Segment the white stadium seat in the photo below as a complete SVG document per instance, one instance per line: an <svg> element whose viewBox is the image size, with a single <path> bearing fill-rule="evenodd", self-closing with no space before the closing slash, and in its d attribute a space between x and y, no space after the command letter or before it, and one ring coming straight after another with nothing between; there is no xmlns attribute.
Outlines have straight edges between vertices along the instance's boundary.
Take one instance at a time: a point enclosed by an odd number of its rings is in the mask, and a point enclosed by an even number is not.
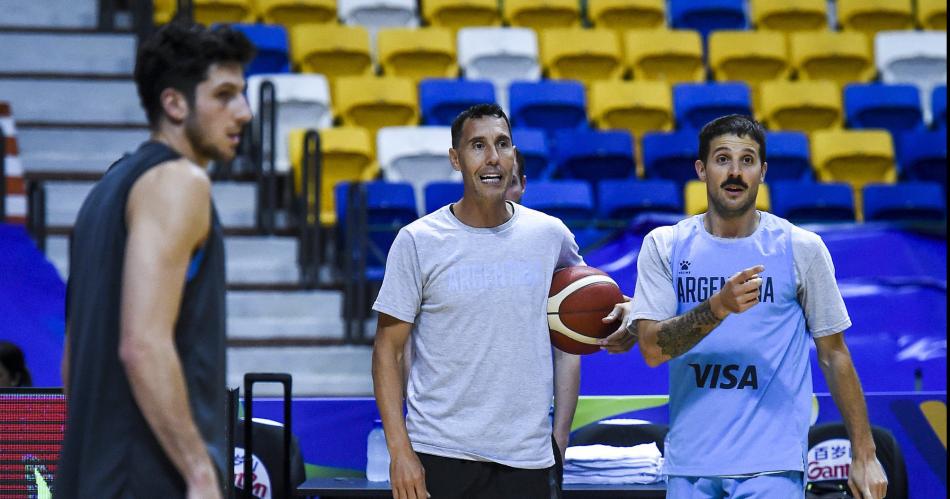
<svg viewBox="0 0 950 499"><path fill-rule="evenodd" d="M338 14L343 23L350 25L360 25L372 30L385 27L419 27L419 17L415 0L338 0Z"/></svg>
<svg viewBox="0 0 950 499"><path fill-rule="evenodd" d="M465 78L471 80L480 79L491 80L495 87L497 101L507 110L507 91L510 83L517 80L536 81L541 78L541 67L539 57L538 39L534 30L527 28L510 28L474 27L460 29L458 33L458 54L459 66L463 69Z"/></svg>
<svg viewBox="0 0 950 499"><path fill-rule="evenodd" d="M427 126L413 127L385 127L380 129L377 135L377 155L383 178L388 181L402 181L411 183L415 191L419 212L424 214L424 185L434 181L461 181L461 174L453 169L448 158L448 151L451 147L451 128L447 126Z"/></svg>
<svg viewBox="0 0 950 499"><path fill-rule="evenodd" d="M933 88L947 82L947 31L884 31L877 34L875 38L876 65L883 81L890 84L914 84L921 90L925 118L929 123L931 115L929 97Z"/></svg>

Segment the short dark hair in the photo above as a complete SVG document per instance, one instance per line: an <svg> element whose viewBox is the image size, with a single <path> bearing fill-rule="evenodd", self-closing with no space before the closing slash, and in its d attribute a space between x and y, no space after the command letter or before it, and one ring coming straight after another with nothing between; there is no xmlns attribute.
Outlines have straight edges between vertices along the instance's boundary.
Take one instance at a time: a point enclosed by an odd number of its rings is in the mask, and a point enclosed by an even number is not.
<svg viewBox="0 0 950 499"><path fill-rule="evenodd" d="M521 182L521 177L525 175L525 158L521 151L516 148L516 159L514 169L514 173L518 178Z"/></svg>
<svg viewBox="0 0 950 499"><path fill-rule="evenodd" d="M466 121L472 119L477 119L485 117L503 118L508 127L510 136L511 128L510 122L504 111L498 104L492 103L486 103L472 106L457 115L452 124L451 129L452 145L453 149L457 149L461 138L462 130Z"/></svg>
<svg viewBox="0 0 950 499"><path fill-rule="evenodd" d="M19 383L15 386L22 387L32 387L32 380L29 372L26 366L23 352L17 345L8 341L0 341L0 364L9 374L11 378L16 377L19 373Z"/></svg>
<svg viewBox="0 0 950 499"><path fill-rule="evenodd" d="M766 155L765 132L763 126L757 121L748 116L736 114L732 114L712 120L703 127L699 135L699 158L704 164L707 160L711 143L714 138L726 135L732 135L751 138L759 144L759 158L761 162L766 162Z"/></svg>
<svg viewBox="0 0 950 499"><path fill-rule="evenodd" d="M137 55L134 76L139 96L150 126L156 127L162 114L160 95L165 88L173 88L183 93L193 106L195 98L195 89L199 83L206 79L210 66L219 63L234 63L245 65L254 57L255 48L243 33L227 25L218 25L210 28L188 21L175 20L161 27L149 38L140 45Z"/></svg>

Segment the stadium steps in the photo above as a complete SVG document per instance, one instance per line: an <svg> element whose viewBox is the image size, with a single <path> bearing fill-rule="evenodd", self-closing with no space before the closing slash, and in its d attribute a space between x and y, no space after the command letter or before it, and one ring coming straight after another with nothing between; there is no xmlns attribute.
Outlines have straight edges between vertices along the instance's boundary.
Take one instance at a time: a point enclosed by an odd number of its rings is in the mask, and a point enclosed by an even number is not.
<svg viewBox="0 0 950 499"><path fill-rule="evenodd" d="M95 78L130 78L133 72L136 43L135 36L128 34L91 33L66 33L0 32L0 47L4 47L4 57L0 59L0 74L8 75L41 76L49 76L57 78L67 78L73 76Z"/></svg>
<svg viewBox="0 0 950 499"><path fill-rule="evenodd" d="M144 112L141 108L134 83L130 78L113 80L60 78L18 77L5 76L0 78L0 86L3 90L4 99L10 103L15 114L18 126L34 127L49 126L58 127L69 126L75 128L134 128L143 129L147 126Z"/></svg>
<svg viewBox="0 0 950 499"><path fill-rule="evenodd" d="M342 341L343 322L341 318L342 295L339 291L320 290L314 291L280 292L246 291L232 291L228 293L228 338L233 345L252 345L267 342L274 344L291 342L332 343Z"/></svg>
<svg viewBox="0 0 950 499"><path fill-rule="evenodd" d="M42 0L38 1L24 0L0 0L0 28L32 29L41 28L49 30L63 29L84 30L91 30L96 28L98 24L99 0Z"/></svg>
<svg viewBox="0 0 950 499"><path fill-rule="evenodd" d="M148 139L148 131L144 129L123 129L108 128L77 130L68 127L40 128L25 127L18 124L17 137L19 144L21 161L27 173L40 172L50 175L70 176L79 173L97 176L105 172L109 165L125 153L134 151L140 143Z"/></svg>
<svg viewBox="0 0 950 499"><path fill-rule="evenodd" d="M294 396L372 396L371 362L372 350L369 346L342 345L338 346L303 346L294 345L279 347L229 347L227 384L232 387L239 386L243 388L243 374L249 372L285 372L293 375L292 392ZM274 383L255 384L254 393L261 396L274 396L282 394L282 386Z"/></svg>

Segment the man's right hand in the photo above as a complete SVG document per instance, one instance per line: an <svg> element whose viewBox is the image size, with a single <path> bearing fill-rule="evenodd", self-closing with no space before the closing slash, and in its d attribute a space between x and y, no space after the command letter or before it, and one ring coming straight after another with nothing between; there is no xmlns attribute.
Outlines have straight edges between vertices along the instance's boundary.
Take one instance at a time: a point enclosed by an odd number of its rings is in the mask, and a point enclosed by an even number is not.
<svg viewBox="0 0 950 499"><path fill-rule="evenodd" d="M412 449L408 448L393 455L390 464L390 482L394 499L425 499L429 497L425 483L425 471L417 455Z"/></svg>
<svg viewBox="0 0 950 499"><path fill-rule="evenodd" d="M758 275L766 269L762 264L741 271L730 277L719 292L710 299L710 306L713 313L718 319L723 319L731 313L741 313L751 308L759 302L759 292L762 280Z"/></svg>

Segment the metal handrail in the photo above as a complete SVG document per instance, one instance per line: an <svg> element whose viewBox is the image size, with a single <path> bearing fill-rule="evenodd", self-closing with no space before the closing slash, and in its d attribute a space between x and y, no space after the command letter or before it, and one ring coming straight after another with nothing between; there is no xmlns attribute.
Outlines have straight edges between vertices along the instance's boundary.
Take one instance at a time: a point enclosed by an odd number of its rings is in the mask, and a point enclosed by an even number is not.
<svg viewBox="0 0 950 499"><path fill-rule="evenodd" d="M322 179L322 166L321 143L320 135L316 130L310 129L305 133L303 152L301 160L302 174L302 201L298 216L299 231L298 258L301 269L301 281L305 288L314 289L319 285L319 267L322 260L322 244L320 218L322 192L320 187Z"/></svg>
<svg viewBox="0 0 950 499"><path fill-rule="evenodd" d="M0 129L0 224L6 223L6 142L6 138L1 126Z"/></svg>
<svg viewBox="0 0 950 499"><path fill-rule="evenodd" d="M38 180L32 180L28 182L27 193L27 202L29 211L27 218L27 231L32 236L37 247L41 253L46 254L46 248L47 229L46 224L46 193L45 188L42 182Z"/></svg>
<svg viewBox="0 0 950 499"><path fill-rule="evenodd" d="M261 85L259 91L259 97L260 107L255 139L257 155L256 168L258 176L257 217L258 229L265 234L274 234L276 222L276 176L275 172L276 154L276 130L277 116L276 89L272 81L264 80Z"/></svg>

